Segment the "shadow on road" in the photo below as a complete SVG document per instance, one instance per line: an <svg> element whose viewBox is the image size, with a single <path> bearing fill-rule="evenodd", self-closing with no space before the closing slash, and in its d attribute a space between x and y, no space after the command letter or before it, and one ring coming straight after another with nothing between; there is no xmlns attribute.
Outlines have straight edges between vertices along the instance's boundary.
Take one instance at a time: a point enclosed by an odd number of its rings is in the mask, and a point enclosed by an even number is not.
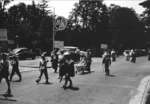
<svg viewBox="0 0 150 104"><path fill-rule="evenodd" d="M79 89L79 87L69 87L68 89L75 91L78 91Z"/></svg>
<svg viewBox="0 0 150 104"><path fill-rule="evenodd" d="M74 91L78 91L79 89L79 87L75 87L74 86L70 87L65 87L64 90L68 90L67 89ZM62 86L62 88L63 88L63 87Z"/></svg>
<svg viewBox="0 0 150 104"><path fill-rule="evenodd" d="M7 101L11 101L16 102L17 100L13 98L12 99L13 95L4 94L0 94L0 100Z"/></svg>
<svg viewBox="0 0 150 104"><path fill-rule="evenodd" d="M80 75L84 75L94 73L92 72L96 72L94 71L89 72L87 71L85 72L80 73Z"/></svg>
<svg viewBox="0 0 150 104"><path fill-rule="evenodd" d="M41 84L50 85L54 84L51 82L47 83L43 82L37 84Z"/></svg>
<svg viewBox="0 0 150 104"><path fill-rule="evenodd" d="M110 79L112 77L116 77L116 75L109 74L111 75L105 75L105 80L108 79Z"/></svg>
<svg viewBox="0 0 150 104"><path fill-rule="evenodd" d="M111 75L113 74L109 75L107 76L109 77L116 77L116 75Z"/></svg>

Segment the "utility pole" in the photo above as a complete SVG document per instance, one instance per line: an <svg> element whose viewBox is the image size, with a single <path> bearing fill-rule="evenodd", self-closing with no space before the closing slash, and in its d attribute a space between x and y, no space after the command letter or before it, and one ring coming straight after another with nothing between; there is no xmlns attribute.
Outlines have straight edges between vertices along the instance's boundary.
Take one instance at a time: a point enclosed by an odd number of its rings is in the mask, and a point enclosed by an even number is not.
<svg viewBox="0 0 150 104"><path fill-rule="evenodd" d="M56 33L55 28L55 8L53 8L53 32L52 36L53 40L52 38L53 44L53 52L55 48L55 31Z"/></svg>

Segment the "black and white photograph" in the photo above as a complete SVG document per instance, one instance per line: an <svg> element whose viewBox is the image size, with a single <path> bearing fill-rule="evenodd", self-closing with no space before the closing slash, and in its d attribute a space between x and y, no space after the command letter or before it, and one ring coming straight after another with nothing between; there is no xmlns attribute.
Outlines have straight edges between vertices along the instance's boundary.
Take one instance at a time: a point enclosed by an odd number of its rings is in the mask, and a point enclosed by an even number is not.
<svg viewBox="0 0 150 104"><path fill-rule="evenodd" d="M150 0L0 0L0 104L150 104Z"/></svg>

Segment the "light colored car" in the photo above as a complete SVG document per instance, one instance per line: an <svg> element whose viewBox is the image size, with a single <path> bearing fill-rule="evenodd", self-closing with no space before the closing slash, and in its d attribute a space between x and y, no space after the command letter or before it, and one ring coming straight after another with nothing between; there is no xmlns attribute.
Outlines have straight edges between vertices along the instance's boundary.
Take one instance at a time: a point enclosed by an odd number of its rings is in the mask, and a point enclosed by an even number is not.
<svg viewBox="0 0 150 104"><path fill-rule="evenodd" d="M68 52L75 53L75 51L79 51L79 48L74 46L64 46L64 47L59 50L61 51Z"/></svg>

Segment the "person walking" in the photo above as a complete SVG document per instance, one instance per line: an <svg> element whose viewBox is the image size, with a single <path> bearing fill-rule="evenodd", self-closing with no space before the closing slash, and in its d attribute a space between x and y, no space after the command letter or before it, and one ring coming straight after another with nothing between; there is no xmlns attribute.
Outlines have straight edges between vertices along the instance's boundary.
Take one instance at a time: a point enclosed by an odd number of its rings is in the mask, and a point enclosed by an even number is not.
<svg viewBox="0 0 150 104"><path fill-rule="evenodd" d="M45 55L41 55L40 64L39 62L40 75L36 81L37 85L41 79L41 78L44 73L45 77L45 83L48 84L49 84L48 78L49 80L48 76L47 65L48 60L46 60Z"/></svg>
<svg viewBox="0 0 150 104"><path fill-rule="evenodd" d="M116 53L114 49L111 51L111 55L112 61L116 61Z"/></svg>
<svg viewBox="0 0 150 104"><path fill-rule="evenodd" d="M103 58L102 63L103 66L104 64L105 75L108 76L110 75L110 69L109 68L111 64L111 59L109 54L108 54Z"/></svg>
<svg viewBox="0 0 150 104"><path fill-rule="evenodd" d="M71 58L70 54L66 55L65 56L65 61L63 67L64 74L65 78L65 82L63 86L64 89L73 87L73 83L72 82L71 77L74 77L75 76L74 67L74 62ZM69 83L69 86L66 85Z"/></svg>
<svg viewBox="0 0 150 104"><path fill-rule="evenodd" d="M17 76L18 74L19 80L18 79L19 83L22 79L22 78L19 68L19 64L17 56L14 56L12 60L12 64L11 62L12 67L12 71L10 77L10 81L12 81L12 78L16 72Z"/></svg>
<svg viewBox="0 0 150 104"><path fill-rule="evenodd" d="M57 51L54 51L51 56L52 68L54 69L54 73L57 73L58 63L58 58Z"/></svg>
<svg viewBox="0 0 150 104"><path fill-rule="evenodd" d="M7 55L5 54L1 54L0 67L0 83L3 78L4 78L6 82L8 88L6 94L6 95L11 96L11 90L9 78L9 63L7 57Z"/></svg>
<svg viewBox="0 0 150 104"><path fill-rule="evenodd" d="M87 51L87 55L86 60L87 66L86 67L88 72L90 73L91 72L91 68L92 56L91 50L88 49Z"/></svg>
<svg viewBox="0 0 150 104"><path fill-rule="evenodd" d="M133 63L137 62L136 61L136 55L134 50L132 49L130 53L131 59L130 61Z"/></svg>
<svg viewBox="0 0 150 104"><path fill-rule="evenodd" d="M58 79L60 79L60 83L62 81L64 74L64 72L63 67L65 62L64 53L63 51L60 51L60 53L58 57L58 61L59 71L59 75Z"/></svg>

